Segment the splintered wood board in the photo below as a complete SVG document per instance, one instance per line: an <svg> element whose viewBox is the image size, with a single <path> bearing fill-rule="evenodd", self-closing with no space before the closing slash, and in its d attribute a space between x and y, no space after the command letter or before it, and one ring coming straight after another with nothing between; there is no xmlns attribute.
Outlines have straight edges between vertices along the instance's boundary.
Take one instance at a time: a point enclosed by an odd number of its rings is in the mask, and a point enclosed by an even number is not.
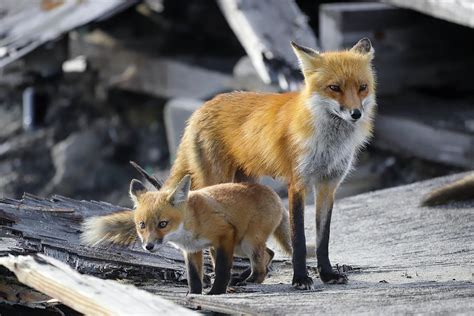
<svg viewBox="0 0 474 316"><path fill-rule="evenodd" d="M14 273L21 282L60 301L75 310L88 315L129 315L133 314L142 315L197 315L193 311L186 309L160 297L130 285L121 284L111 280L104 280L94 277L80 274L62 262L40 254L36 256L12 256L0 258L0 263Z"/></svg>

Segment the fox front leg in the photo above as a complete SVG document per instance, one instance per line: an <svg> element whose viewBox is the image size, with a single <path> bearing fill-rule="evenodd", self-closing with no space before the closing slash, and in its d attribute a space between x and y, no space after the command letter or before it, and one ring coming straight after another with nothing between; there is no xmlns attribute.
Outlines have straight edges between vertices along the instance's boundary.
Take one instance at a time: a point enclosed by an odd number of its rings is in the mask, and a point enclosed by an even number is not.
<svg viewBox="0 0 474 316"><path fill-rule="evenodd" d="M225 294L231 277L231 272L233 260L234 244L233 237L225 240L221 246L215 248L216 255L215 262L215 278L214 283L211 289L207 294L210 295Z"/></svg>
<svg viewBox="0 0 474 316"><path fill-rule="evenodd" d="M335 284L344 284L348 281L345 275L333 270L332 266L329 259L328 248L330 233L330 226L335 193L339 182L339 181L335 182L326 182L318 184L315 188L316 212L316 247L317 265L320 278L324 283Z"/></svg>
<svg viewBox="0 0 474 316"><path fill-rule="evenodd" d="M186 264L187 269L188 285L190 294L202 294L202 280L203 272L202 274L203 260L203 255L202 250L194 253L184 253Z"/></svg>
<svg viewBox="0 0 474 316"><path fill-rule="evenodd" d="M304 227L304 190L298 190L295 185L290 184L288 189L289 201L289 207L291 231L291 236L293 251L292 257L293 271L293 277L292 284L296 289L309 290L313 288L313 280L308 275L306 264L306 243Z"/></svg>

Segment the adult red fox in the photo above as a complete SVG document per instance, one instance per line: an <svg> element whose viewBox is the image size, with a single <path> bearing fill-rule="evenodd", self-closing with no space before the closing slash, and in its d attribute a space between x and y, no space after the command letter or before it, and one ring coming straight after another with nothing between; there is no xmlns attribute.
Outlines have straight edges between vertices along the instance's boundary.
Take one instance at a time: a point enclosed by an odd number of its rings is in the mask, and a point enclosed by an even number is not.
<svg viewBox="0 0 474 316"><path fill-rule="evenodd" d="M312 289L313 280L307 275L306 262L306 252L303 215L305 188L310 187L315 189L316 203L316 224L317 230L316 245L319 275L322 281L328 283L346 283L347 277L333 270L328 255L328 247L332 209L336 190L351 168L355 156L372 134L375 105L375 77L372 65L374 51L369 40L365 37L349 50L323 53L292 43L305 79L305 85L302 91L276 94L245 92L234 92L219 95L207 102L191 116L185 129L170 176L164 184L164 188L173 188L187 174L191 174L193 190L220 183L239 181L266 175L288 181L289 204L293 251L293 286L302 289Z"/></svg>
<svg viewBox="0 0 474 316"><path fill-rule="evenodd" d="M208 294L225 294L230 278L234 252L235 254L250 258L251 267L233 281L260 283L265 279L268 267L273 259L274 252L266 246L266 241L272 234L286 252L291 254L291 244L289 230L288 215L277 194L269 188L258 184L238 183L219 184L190 192L191 182L190 176L185 176L173 190L148 191L142 183L137 180L131 181L130 194L135 203L135 210L115 213L110 215L90 218L85 221L81 238L84 243L92 245L102 242L109 242L126 244L134 240L138 234L144 249L153 252L158 251L161 246L168 242L172 243L183 250L186 261L190 293L202 294L202 281L203 249L212 248L214 253L215 282Z"/></svg>

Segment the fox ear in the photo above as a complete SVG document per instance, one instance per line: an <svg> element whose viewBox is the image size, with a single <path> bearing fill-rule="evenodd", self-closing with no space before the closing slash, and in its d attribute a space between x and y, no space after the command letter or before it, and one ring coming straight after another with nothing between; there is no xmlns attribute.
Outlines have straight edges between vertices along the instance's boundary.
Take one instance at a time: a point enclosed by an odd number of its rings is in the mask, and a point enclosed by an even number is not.
<svg viewBox="0 0 474 316"><path fill-rule="evenodd" d="M315 70L317 66L318 61L322 59L322 57L319 52L311 48L299 45L292 41L291 42L292 47L297 57L302 71L304 75Z"/></svg>
<svg viewBox="0 0 474 316"><path fill-rule="evenodd" d="M191 186L191 175L187 175L183 177L183 178L178 184L175 190L169 195L168 199L170 203L174 206L176 206L187 201L188 196Z"/></svg>
<svg viewBox="0 0 474 316"><path fill-rule="evenodd" d="M132 200L133 201L135 206L138 204L138 200L141 195L147 192L147 190L143 183L138 180L134 179L133 179L130 184L130 188L129 193Z"/></svg>
<svg viewBox="0 0 474 316"><path fill-rule="evenodd" d="M365 55L369 55L371 59L374 57L374 53L375 51L372 45L370 40L367 38L363 38L357 42L351 49L351 51L359 53Z"/></svg>

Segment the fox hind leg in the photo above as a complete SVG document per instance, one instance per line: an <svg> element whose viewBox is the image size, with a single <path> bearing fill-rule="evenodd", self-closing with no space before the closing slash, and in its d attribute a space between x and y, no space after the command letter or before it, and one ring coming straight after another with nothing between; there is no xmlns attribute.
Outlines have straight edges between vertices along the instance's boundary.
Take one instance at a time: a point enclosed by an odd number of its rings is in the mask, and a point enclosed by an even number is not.
<svg viewBox="0 0 474 316"><path fill-rule="evenodd" d="M250 255L251 269L251 273L249 277L244 281L251 283L262 283L266 277L268 264L271 260L270 255L266 250L265 244L261 245L261 244L255 247Z"/></svg>
<svg viewBox="0 0 474 316"><path fill-rule="evenodd" d="M233 277L230 284L233 285L245 285L247 279L251 276L252 272L252 267L249 267L239 274ZM265 265L265 276L268 275L274 254L274 253L271 249L267 248L266 247L265 252L266 252L264 261ZM252 281L247 281L250 282Z"/></svg>

